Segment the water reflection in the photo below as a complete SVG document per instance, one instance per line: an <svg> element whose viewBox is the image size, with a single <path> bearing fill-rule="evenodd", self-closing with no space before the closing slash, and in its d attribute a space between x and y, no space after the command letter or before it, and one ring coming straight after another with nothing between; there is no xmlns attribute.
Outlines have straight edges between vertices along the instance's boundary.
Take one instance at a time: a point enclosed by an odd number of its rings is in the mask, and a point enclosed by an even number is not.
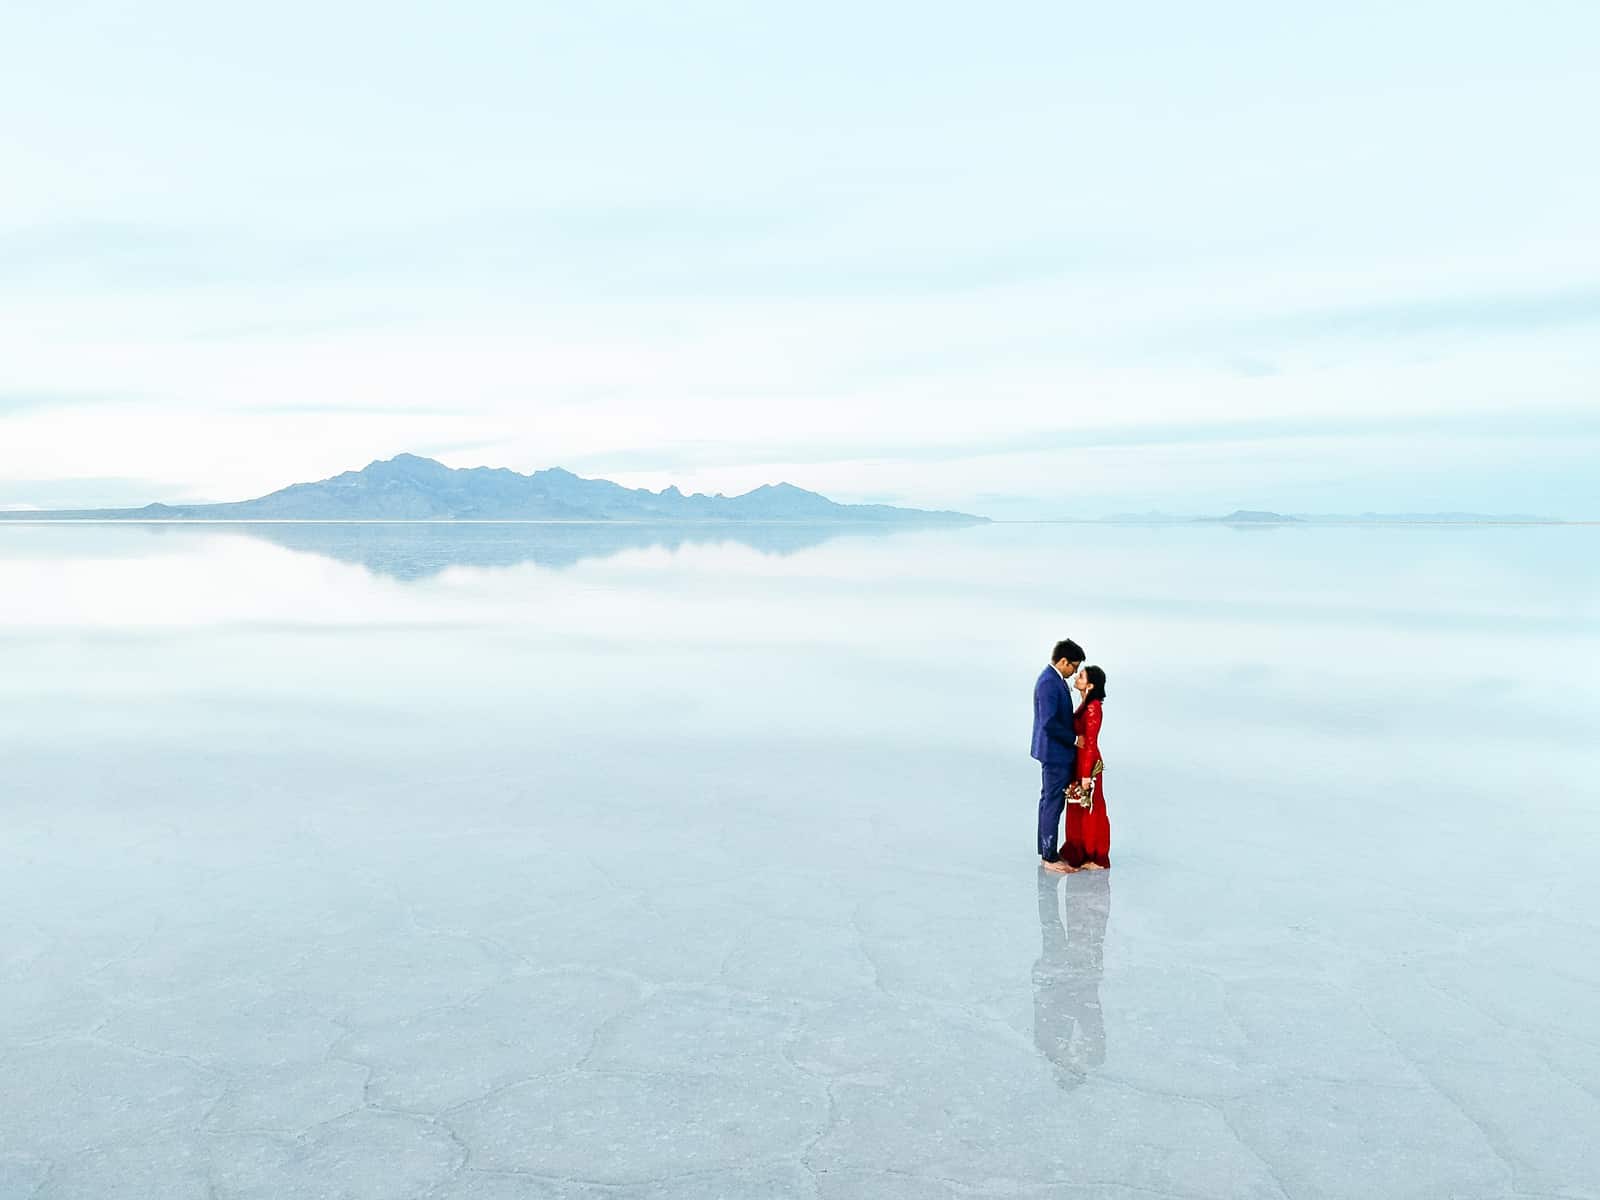
<svg viewBox="0 0 1600 1200"><path fill-rule="evenodd" d="M1042 943L1041 954L1033 969L1035 1046L1052 1062L1059 1085L1064 1089L1074 1088L1106 1060L1106 1038L1099 993L1103 970L1103 945L1110 909L1110 872L1091 872L1066 879L1040 871L1038 883L1038 906Z"/></svg>
<svg viewBox="0 0 1600 1200"><path fill-rule="evenodd" d="M688 545L736 544L774 555L790 555L840 537L882 537L897 532L897 528L862 525L665 525L610 523L527 524L449 523L425 524L341 523L242 523L207 526L210 530L245 535L297 551L313 553L362 566L377 575L403 581L425 580L453 566L509 567L527 563L560 570L588 560L609 558L625 551L658 548L674 551Z"/></svg>

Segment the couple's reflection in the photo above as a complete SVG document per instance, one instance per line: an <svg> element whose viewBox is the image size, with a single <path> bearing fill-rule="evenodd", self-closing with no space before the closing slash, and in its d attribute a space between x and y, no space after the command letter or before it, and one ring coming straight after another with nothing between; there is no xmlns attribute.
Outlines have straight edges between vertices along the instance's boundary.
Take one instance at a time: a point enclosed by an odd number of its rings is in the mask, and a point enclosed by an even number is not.
<svg viewBox="0 0 1600 1200"><path fill-rule="evenodd" d="M1106 1054L1105 1031L1099 995L1103 969L1103 945L1110 907L1110 872L1099 871L1067 877L1041 872L1038 882L1038 904L1042 943L1041 954L1033 969L1034 1001L1034 1038L1037 1048L1053 1063L1059 1086L1072 1089L1081 1083L1090 1071L1104 1063Z"/></svg>

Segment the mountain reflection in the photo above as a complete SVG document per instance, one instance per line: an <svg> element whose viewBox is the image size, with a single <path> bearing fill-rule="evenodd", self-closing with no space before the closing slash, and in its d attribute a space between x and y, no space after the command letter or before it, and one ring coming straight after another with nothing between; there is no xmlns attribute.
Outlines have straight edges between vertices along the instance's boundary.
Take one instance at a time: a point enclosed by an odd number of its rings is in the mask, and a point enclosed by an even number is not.
<svg viewBox="0 0 1600 1200"><path fill-rule="evenodd" d="M1103 946L1110 909L1110 872L1081 873L1062 882L1062 877L1041 871L1038 882L1038 908L1042 941L1041 954L1033 968L1034 1006L1034 1039L1036 1047L1054 1066L1058 1084L1066 1091L1079 1086L1091 1070L1104 1064L1106 1056L1106 1035L1099 994L1103 970ZM1062 913L1060 893L1065 892L1065 917Z"/></svg>
<svg viewBox="0 0 1600 1200"><path fill-rule="evenodd" d="M659 548L675 551L686 546L732 544L782 557L843 537L885 537L904 530L899 526L754 524L684 525L614 523L451 523L244 523L208 526L210 530L241 534L295 550L363 566L375 574L402 581L418 581L433 577L453 566L510 567L528 563L551 569L567 569L587 560L604 559L632 550Z"/></svg>

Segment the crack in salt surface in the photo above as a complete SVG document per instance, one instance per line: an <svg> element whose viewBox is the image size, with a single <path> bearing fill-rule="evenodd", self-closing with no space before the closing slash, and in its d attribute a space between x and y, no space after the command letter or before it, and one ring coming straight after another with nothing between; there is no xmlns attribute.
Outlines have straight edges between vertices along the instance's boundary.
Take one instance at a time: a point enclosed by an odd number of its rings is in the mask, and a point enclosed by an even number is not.
<svg viewBox="0 0 1600 1200"><path fill-rule="evenodd" d="M490 960L504 972L498 982L515 975L515 970L509 964L518 963L531 969L538 965L518 951L485 934L431 925L418 916L416 906L408 900L391 884L384 882L375 885L389 896L391 902L401 910L405 920L413 930L430 937L463 942L486 952Z"/></svg>
<svg viewBox="0 0 1600 1200"><path fill-rule="evenodd" d="M825 1119L820 1129L799 1151L798 1163L810 1178L814 1191L819 1189L819 1172L812 1160L819 1146L837 1126L839 1119L839 1106L834 1089L836 1081L823 1074L810 1071L799 1063L792 1055L793 1043L804 1033L806 1016L804 1009L795 1009L791 1015L788 1027L777 1045L779 1056L798 1076L814 1081L822 1087L826 1103Z"/></svg>
<svg viewBox="0 0 1600 1200"><path fill-rule="evenodd" d="M1522 1167L1504 1151L1498 1141L1480 1121L1471 1115L1455 1097L1441 1087L1433 1074L1420 1058L1412 1054L1377 1018L1358 992L1353 998L1353 1006L1368 1024L1417 1074L1421 1091L1430 1092L1440 1098L1474 1129L1491 1155L1506 1172L1510 1185L1514 1188ZM1448 998L1457 999L1494 1023L1506 1027L1489 1014L1481 1011L1461 997L1456 997L1430 980L1420 977L1421 984Z"/></svg>
<svg viewBox="0 0 1600 1200"><path fill-rule="evenodd" d="M1410 1067L1417 1082L1412 1085L1298 1073L1297 1078L1311 1080L1342 1089L1354 1088L1433 1094L1442 1100L1474 1129L1491 1155L1514 1184L1522 1168L1490 1131L1438 1082L1432 1072L1377 1021L1361 994L1336 978L1324 974L1322 981L1345 997L1347 1010L1359 1011L1366 1025ZM1284 1183L1268 1159L1236 1125L1228 1106L1250 1095L1275 1090L1281 1083L1266 1081L1214 1102L1197 1097L1191 1098L1217 1110L1237 1142L1266 1169L1280 1191L1288 1192ZM1233 1013L1232 981L1213 969L1198 966L1194 969L1213 978L1223 990L1224 1011L1246 1044L1255 1042ZM1423 977L1422 983L1443 995L1458 1000L1492 1022L1500 1024L1494 1016ZM1105 1078L1136 1090L1133 1086L1108 1073Z"/></svg>
<svg viewBox="0 0 1600 1200"><path fill-rule="evenodd" d="M1547 1046L1541 1046L1534 1051L1539 1060L1553 1073L1559 1075L1576 1088L1600 1103L1600 1091L1583 1079L1573 1074L1567 1062L1558 1059Z"/></svg>
<svg viewBox="0 0 1600 1200"><path fill-rule="evenodd" d="M621 1181L597 1179L583 1176L554 1174L515 1168L501 1168L465 1167L461 1174L524 1179L560 1185L571 1185L617 1192L666 1183L673 1183L710 1178L751 1170L767 1170L788 1165L789 1155L773 1155L734 1166L727 1165L651 1175ZM434 1190L446 1185L440 1183Z"/></svg>
<svg viewBox="0 0 1600 1200"><path fill-rule="evenodd" d="M573 1070L581 1072L588 1071L592 1060L599 1050L602 1038L607 1030L620 1022L625 1018L643 1010L656 993L656 989L641 989L640 994L609 1016L601 1019L591 1029L587 1048L572 1065Z"/></svg>
<svg viewBox="0 0 1600 1200"><path fill-rule="evenodd" d="M167 1051L154 1050L131 1042L124 1042L98 1035L71 1040L157 1059L183 1063L205 1074L226 1082L234 1077L221 1068L212 1066L192 1057Z"/></svg>
<svg viewBox="0 0 1600 1200"><path fill-rule="evenodd" d="M449 1168L452 1175L460 1173L466 1166L470 1158L470 1149L453 1128L440 1118L427 1114L389 1108L379 1105L368 1105L365 1110L418 1120L445 1136L457 1153L459 1159Z"/></svg>
<svg viewBox="0 0 1600 1200"><path fill-rule="evenodd" d="M1116 1180L1089 1178L1078 1180L1025 1183L1012 1180L1005 1183L1003 1192L996 1189L1002 1185L993 1183L975 1184L943 1176L885 1167L847 1167L842 1170L855 1174L911 1180L920 1183L932 1182L942 1184L964 1195L976 1198L1033 1195L1061 1197L1063 1188L1070 1189L1073 1196L1088 1196L1090 1200L1101 1194L1093 1189L1112 1188L1168 1200L1216 1200L1213 1193L1168 1190Z"/></svg>
<svg viewBox="0 0 1600 1200"><path fill-rule="evenodd" d="M875 989L887 999L898 1003L900 999L885 986L880 962L871 945L871 938L864 929L862 918L862 911L870 901L864 899L852 906L849 918L858 948L870 969Z"/></svg>
<svg viewBox="0 0 1600 1200"><path fill-rule="evenodd" d="M52 1180L56 1173L57 1165L54 1159L48 1158L37 1158L33 1160L44 1164L44 1173L39 1181L28 1194L27 1200L32 1200L43 1195L46 1188Z"/></svg>
<svg viewBox="0 0 1600 1200"><path fill-rule="evenodd" d="M1547 1037L1554 1033L1592 1049L1600 1050L1600 1039L1593 1039L1565 1027L1554 1029L1538 1026L1518 1025L1507 1019L1500 1013L1490 1010L1466 994L1456 993L1423 973L1420 978L1423 985L1465 1006L1502 1030L1510 1030L1529 1038Z"/></svg>
<svg viewBox="0 0 1600 1200"><path fill-rule="evenodd" d="M1238 1146L1261 1166L1280 1196L1287 1198L1291 1196L1291 1190L1275 1166L1263 1153L1238 1127L1229 1111L1228 1104L1224 1102L1215 1106L1218 1115Z"/></svg>

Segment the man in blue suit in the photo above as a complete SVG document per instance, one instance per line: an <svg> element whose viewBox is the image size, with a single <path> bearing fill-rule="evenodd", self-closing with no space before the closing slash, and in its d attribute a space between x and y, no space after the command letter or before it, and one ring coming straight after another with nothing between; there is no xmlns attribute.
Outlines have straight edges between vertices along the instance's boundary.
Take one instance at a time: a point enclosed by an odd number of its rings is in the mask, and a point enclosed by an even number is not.
<svg viewBox="0 0 1600 1200"><path fill-rule="evenodd" d="M1065 791L1074 778L1077 755L1072 703L1069 682L1084 660L1084 651L1074 641L1067 639L1057 643L1053 649L1050 662L1037 679L1034 690L1034 713L1031 756L1042 765L1042 787L1038 813L1038 852L1046 869L1057 871L1064 869L1058 860L1057 831L1065 805Z"/></svg>

